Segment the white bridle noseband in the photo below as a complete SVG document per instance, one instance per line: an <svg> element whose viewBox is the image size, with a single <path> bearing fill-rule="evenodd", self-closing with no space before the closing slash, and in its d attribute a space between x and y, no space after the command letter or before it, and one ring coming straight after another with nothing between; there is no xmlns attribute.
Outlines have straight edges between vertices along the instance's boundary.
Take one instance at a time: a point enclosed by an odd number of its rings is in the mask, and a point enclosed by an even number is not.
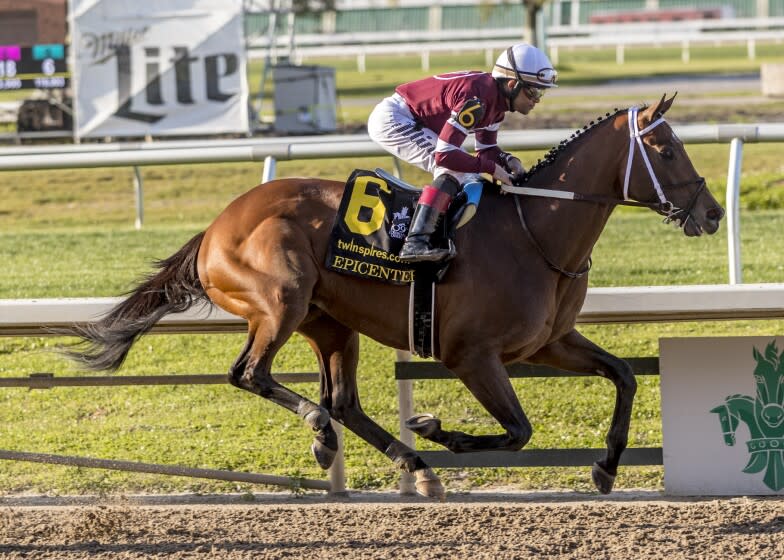
<svg viewBox="0 0 784 560"><path fill-rule="evenodd" d="M624 200L630 200L629 193L629 188L632 166L635 150L635 140L647 169L654 188L662 204L672 206L672 204L667 199L655 174L649 159L643 145L642 137L651 131L657 126L666 121L662 116L640 131L637 117L639 108L635 107L628 108L628 124L630 137L629 150L625 175L623 193Z"/></svg>

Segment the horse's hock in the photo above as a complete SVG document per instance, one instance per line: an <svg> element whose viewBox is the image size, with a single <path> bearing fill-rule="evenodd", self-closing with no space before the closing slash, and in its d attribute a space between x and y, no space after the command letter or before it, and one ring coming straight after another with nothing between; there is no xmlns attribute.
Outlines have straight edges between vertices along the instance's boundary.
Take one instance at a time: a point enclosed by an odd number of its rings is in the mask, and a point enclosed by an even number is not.
<svg viewBox="0 0 784 560"><path fill-rule="evenodd" d="M784 63L765 63L761 65L761 88L763 96L776 97L784 97Z"/></svg>

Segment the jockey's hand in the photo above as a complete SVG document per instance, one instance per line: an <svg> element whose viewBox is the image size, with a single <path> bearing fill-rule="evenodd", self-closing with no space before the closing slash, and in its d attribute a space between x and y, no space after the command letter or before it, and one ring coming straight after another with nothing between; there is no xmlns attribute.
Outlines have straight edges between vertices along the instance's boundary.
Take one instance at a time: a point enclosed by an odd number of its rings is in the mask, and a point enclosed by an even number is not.
<svg viewBox="0 0 784 560"><path fill-rule="evenodd" d="M509 157L506 162L506 169L510 174L514 180L518 180L523 177L525 173L525 169L521 162L519 158L513 157Z"/></svg>
<svg viewBox="0 0 784 560"><path fill-rule="evenodd" d="M496 163L494 174L493 172L493 178L499 181L503 184L512 185L512 178L510 174L502 167Z"/></svg>

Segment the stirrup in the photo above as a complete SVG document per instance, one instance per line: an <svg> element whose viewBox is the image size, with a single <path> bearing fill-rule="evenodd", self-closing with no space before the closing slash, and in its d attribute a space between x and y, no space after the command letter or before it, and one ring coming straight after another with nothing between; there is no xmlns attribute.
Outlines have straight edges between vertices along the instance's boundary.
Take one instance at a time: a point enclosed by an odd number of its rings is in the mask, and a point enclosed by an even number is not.
<svg viewBox="0 0 784 560"><path fill-rule="evenodd" d="M449 244L448 248L432 247L428 242L423 242L423 249L418 252L405 253L406 249L406 245L404 245L397 257L404 263L429 262L438 262L450 260L456 256L457 252L453 241L449 238L448 242Z"/></svg>

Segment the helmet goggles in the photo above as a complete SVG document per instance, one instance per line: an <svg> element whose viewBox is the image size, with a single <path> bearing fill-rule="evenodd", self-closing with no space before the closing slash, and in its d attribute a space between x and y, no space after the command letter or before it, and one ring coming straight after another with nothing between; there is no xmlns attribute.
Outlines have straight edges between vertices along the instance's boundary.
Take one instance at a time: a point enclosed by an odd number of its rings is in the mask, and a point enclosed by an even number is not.
<svg viewBox="0 0 784 560"><path fill-rule="evenodd" d="M536 87L526 83L522 83L522 90L527 97L533 101L540 101L544 96L546 92L545 88Z"/></svg>
<svg viewBox="0 0 784 560"><path fill-rule="evenodd" d="M508 60L511 63L512 69L518 81L522 82L528 96L536 101L543 97L545 90L544 88L555 86L558 75L557 71L553 68L543 68L534 73L520 70L514 55L514 47L509 47L506 52Z"/></svg>

